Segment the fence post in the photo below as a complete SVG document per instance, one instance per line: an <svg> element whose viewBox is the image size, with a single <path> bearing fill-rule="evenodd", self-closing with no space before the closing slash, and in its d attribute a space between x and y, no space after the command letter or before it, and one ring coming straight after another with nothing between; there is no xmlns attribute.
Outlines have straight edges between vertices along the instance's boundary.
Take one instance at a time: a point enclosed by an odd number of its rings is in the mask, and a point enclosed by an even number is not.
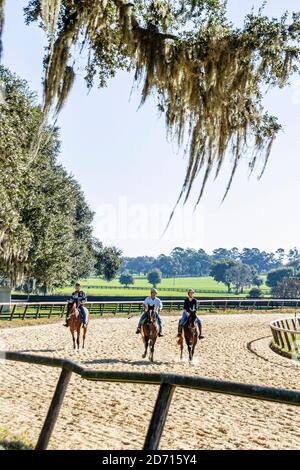
<svg viewBox="0 0 300 470"><path fill-rule="evenodd" d="M159 391L155 405L145 441L143 450L157 450L159 445L162 433L164 428L170 405L175 388L175 386L167 383L161 383Z"/></svg>
<svg viewBox="0 0 300 470"><path fill-rule="evenodd" d="M16 304L14 304L10 315L10 321L14 320L13 319L16 308Z"/></svg>
<svg viewBox="0 0 300 470"><path fill-rule="evenodd" d="M50 308L49 315L48 313L48 317L50 320L52 313L53 309L53 305L51 305Z"/></svg>
<svg viewBox="0 0 300 470"><path fill-rule="evenodd" d="M35 318L37 319L39 317L40 307L41 307L39 303L36 310L36 313Z"/></svg>
<svg viewBox="0 0 300 470"><path fill-rule="evenodd" d="M64 303L61 310L61 316L60 314L61 318L63 318L65 310L66 304Z"/></svg>
<svg viewBox="0 0 300 470"><path fill-rule="evenodd" d="M26 317L26 313L28 308L28 305L26 305L23 312L22 319L23 321Z"/></svg>
<svg viewBox="0 0 300 470"><path fill-rule="evenodd" d="M46 450L59 414L65 395L72 373L72 372L64 368L63 367L51 402L51 403L43 426L36 446L35 450Z"/></svg>
<svg viewBox="0 0 300 470"><path fill-rule="evenodd" d="M289 339L288 334L285 330L286 330L286 325L285 327L284 321L281 321L281 326L284 331L283 332L284 338L285 336L286 344L289 352L290 350L291 352L291 347Z"/></svg>

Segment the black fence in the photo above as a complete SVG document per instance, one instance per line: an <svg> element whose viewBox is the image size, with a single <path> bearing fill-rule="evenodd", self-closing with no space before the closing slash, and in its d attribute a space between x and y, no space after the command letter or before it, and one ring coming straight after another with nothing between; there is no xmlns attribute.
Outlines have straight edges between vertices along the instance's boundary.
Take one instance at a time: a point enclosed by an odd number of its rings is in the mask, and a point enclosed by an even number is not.
<svg viewBox="0 0 300 470"><path fill-rule="evenodd" d="M300 299L291 300L279 299L261 299L257 300L243 299L216 299L212 300L198 300L198 310L210 312L219 311L246 311L250 312L259 311L280 311L300 308ZM17 319L63 317L66 312L66 302L32 302L14 301L9 304L5 303L0 304L0 319L6 319L10 320ZM143 300L130 300L128 301L91 301L86 303L86 305L92 315L99 316L106 314L116 315L117 314L137 314L141 313L143 306ZM183 307L183 299L169 299L163 301L163 312L182 311Z"/></svg>

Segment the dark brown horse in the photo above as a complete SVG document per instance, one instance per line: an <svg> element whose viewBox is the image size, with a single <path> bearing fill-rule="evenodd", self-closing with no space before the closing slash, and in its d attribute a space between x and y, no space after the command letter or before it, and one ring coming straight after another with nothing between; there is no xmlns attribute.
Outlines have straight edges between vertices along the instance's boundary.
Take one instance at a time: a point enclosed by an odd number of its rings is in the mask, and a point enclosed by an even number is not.
<svg viewBox="0 0 300 470"><path fill-rule="evenodd" d="M74 349L76 349L76 342L77 344L77 349L81 348L80 347L80 339L81 327L83 323L82 317L79 309L77 308L76 303L69 302L67 305L68 323L72 336ZM87 331L87 326L83 328L83 344L82 348L84 348L85 344L85 340ZM77 333L77 337L75 340L75 331Z"/></svg>
<svg viewBox="0 0 300 470"><path fill-rule="evenodd" d="M179 343L181 352L180 357L182 360L183 356L183 335L184 335L185 340L187 345L189 356L190 363L193 359L195 349L198 339L198 334L199 334L197 325L196 324L196 315L193 311L189 316L183 328L183 334L179 339L178 342Z"/></svg>
<svg viewBox="0 0 300 470"><path fill-rule="evenodd" d="M142 327L142 337L144 342L145 348L144 354L142 356L144 359L147 355L148 347L150 348L149 359L153 363L154 349L157 338L159 329L157 324L156 317L156 313L154 308L148 307L148 309L146 312L147 317Z"/></svg>

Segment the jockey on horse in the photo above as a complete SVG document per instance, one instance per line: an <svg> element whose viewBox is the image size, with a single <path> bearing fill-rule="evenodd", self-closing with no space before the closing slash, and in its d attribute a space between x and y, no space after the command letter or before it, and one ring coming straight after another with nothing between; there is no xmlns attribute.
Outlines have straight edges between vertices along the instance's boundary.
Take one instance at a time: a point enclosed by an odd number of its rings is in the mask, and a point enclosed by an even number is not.
<svg viewBox="0 0 300 470"><path fill-rule="evenodd" d="M159 313L162 310L163 306L161 301L157 296L157 291L154 287L151 290L151 296L147 297L143 303L145 308L145 310L142 315L139 321L137 329L136 334L140 334L141 332L141 327L146 320L147 318L147 313L148 309L150 310L155 309L155 313L157 322L159 327L159 332L158 336L161 337L163 336L162 329L162 322Z"/></svg>
<svg viewBox="0 0 300 470"><path fill-rule="evenodd" d="M178 329L178 337L181 337L183 328L187 321L190 315L190 314L194 312L196 315L197 308L197 300L193 297L194 293L194 289L189 289L188 293L188 297L185 299L184 304L184 308L183 312L182 317L179 322ZM202 332L202 323L200 319L196 316L196 324L197 328L198 336L199 339L203 339Z"/></svg>
<svg viewBox="0 0 300 470"><path fill-rule="evenodd" d="M72 294L71 298L69 300L70 303L75 303L81 314L83 323L83 327L86 327L88 319L87 314L86 307L85 309L84 304L87 300L87 297L85 293L81 290L81 286L78 282L75 285L75 290ZM64 326L68 327L68 322L69 318L67 313L66 320Z"/></svg>

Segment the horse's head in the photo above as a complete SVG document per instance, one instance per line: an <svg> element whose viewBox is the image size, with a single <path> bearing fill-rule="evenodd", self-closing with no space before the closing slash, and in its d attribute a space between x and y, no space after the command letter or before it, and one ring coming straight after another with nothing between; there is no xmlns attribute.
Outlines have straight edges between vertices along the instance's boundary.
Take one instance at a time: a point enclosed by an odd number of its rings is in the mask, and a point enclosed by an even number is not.
<svg viewBox="0 0 300 470"><path fill-rule="evenodd" d="M191 326L193 328L195 327L196 317L196 312L191 312L189 316L188 322L189 326Z"/></svg>
<svg viewBox="0 0 300 470"><path fill-rule="evenodd" d="M147 315L147 319L148 323L154 323L156 320L156 314L155 307L153 306L148 306L146 313Z"/></svg>
<svg viewBox="0 0 300 470"><path fill-rule="evenodd" d="M77 310L77 307L75 302L68 302L67 307L67 312L69 316L73 314L76 314Z"/></svg>

